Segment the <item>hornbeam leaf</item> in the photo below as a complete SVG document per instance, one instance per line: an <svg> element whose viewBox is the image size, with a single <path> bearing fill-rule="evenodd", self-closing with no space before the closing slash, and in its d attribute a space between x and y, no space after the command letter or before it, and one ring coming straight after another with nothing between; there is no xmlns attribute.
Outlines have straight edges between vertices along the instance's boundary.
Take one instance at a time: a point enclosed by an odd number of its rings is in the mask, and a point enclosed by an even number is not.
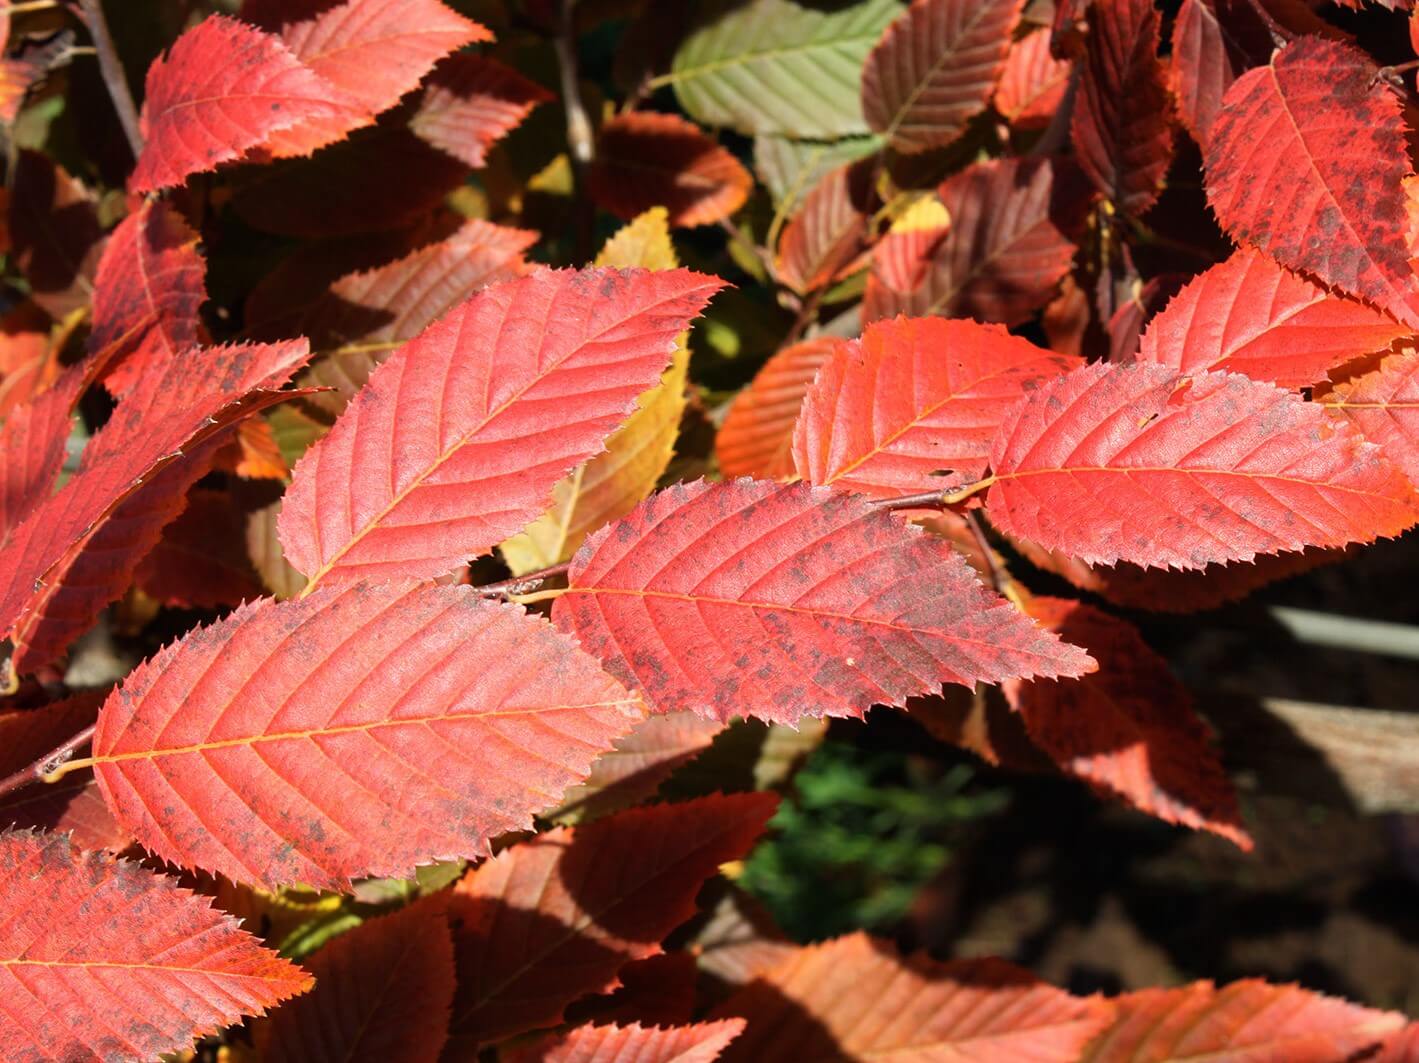
<svg viewBox="0 0 1419 1063"><path fill-rule="evenodd" d="M841 344L824 364L808 390L794 432L794 459L798 475L809 482L884 498L943 488L951 482L977 479L987 467L991 440L1005 415L1027 391L1082 364L1080 359L1051 352L1008 334L1002 327L965 320L899 318L871 324L860 339Z"/></svg>
<svg viewBox="0 0 1419 1063"><path fill-rule="evenodd" d="M984 109L1000 75L1021 10L1021 0L916 0L887 30L868 58L862 74L862 105L870 129L883 135L891 149L906 153L917 153L948 145L963 133L968 120Z"/></svg>
<svg viewBox="0 0 1419 1063"><path fill-rule="evenodd" d="M843 340L820 337L791 345L775 353L762 367L748 386L736 396L716 437L715 448L721 472L727 477L747 476L764 479L784 479L796 474L792 454L793 431L807 391L819 369Z"/></svg>
<svg viewBox="0 0 1419 1063"><path fill-rule="evenodd" d="M1403 1015L1369 1009L1291 985L1274 985L1253 978L1218 987L1208 980L1172 989L1146 989L1117 997L1113 1022L1077 1057L1083 1063L1164 1063L1201 1058L1218 1063L1243 1063L1263 1059L1284 1060L1288 1063L1330 1063L1335 1060L1363 1058L1389 1034L1404 1026Z"/></svg>
<svg viewBox="0 0 1419 1063"><path fill-rule="evenodd" d="M1043 983L1024 970L996 959L974 959L940 963L921 955L902 958L891 944L859 933L795 950L786 960L738 992L712 1013L712 1018L743 1017L748 1027L723 1055L725 1062L790 1063L807 1059L872 1059L893 1063L1028 1060L1032 1063L1074 1063L1082 1046L1110 1019L1111 1007L1097 998L1079 999Z"/></svg>
<svg viewBox="0 0 1419 1063"><path fill-rule="evenodd" d="M345 95L301 62L278 38L230 18L213 15L182 35L149 69L141 122L146 142L128 183L133 192L144 193L181 183L191 174L215 169L219 163L234 160L282 130L314 120L339 120L350 111L351 103Z"/></svg>
<svg viewBox="0 0 1419 1063"><path fill-rule="evenodd" d="M1163 65L1158 56L1160 18L1152 0L1117 0L1089 8L1089 28L1078 96L1071 119L1071 136L1081 167L1104 196L1119 210L1138 217L1156 202L1173 155L1173 121Z"/></svg>
<svg viewBox="0 0 1419 1063"><path fill-rule="evenodd" d="M807 716L861 716L872 704L902 704L908 696L936 692L943 683L997 682L1009 677L1082 675L1094 666L1088 655L1039 629L1009 604L980 585L968 564L944 542L857 497L820 488L741 480L732 483L676 485L657 493L624 519L590 537L570 566L568 590L555 601L553 619L659 710L689 709L723 721L739 715L792 724Z"/></svg>
<svg viewBox="0 0 1419 1063"><path fill-rule="evenodd" d="M204 260L197 249L198 236L176 211L159 199L146 203L114 230L99 262L92 309L93 328L89 341L90 351L109 360L104 383L116 396L132 388L141 374L141 363L152 358L170 359L176 352L197 346L202 341L199 308L206 300Z"/></svg>
<svg viewBox="0 0 1419 1063"><path fill-rule="evenodd" d="M1253 844L1242 823L1235 793L1186 690L1133 626L1082 602L1040 596L1030 600L1026 612L1062 638L1086 648L1100 663L1100 671L1076 681L1008 682L1003 689L1013 708L1022 715L1029 737L1065 771L1119 797L1148 814L1195 829L1208 830L1249 851Z"/></svg>
<svg viewBox="0 0 1419 1063"><path fill-rule="evenodd" d="M315 988L255 1025L253 1035L262 1060L268 1063L426 1063L437 1059L447 1037L447 1025L454 989L453 950L442 897L435 897L364 923L321 948L305 965L315 979Z"/></svg>
<svg viewBox="0 0 1419 1063"><path fill-rule="evenodd" d="M1419 352L1408 350L1402 353L1385 358L1375 370L1340 383L1325 395L1316 397L1329 409L1349 420L1365 438L1381 447L1388 459L1398 465L1415 484L1419 486Z"/></svg>
<svg viewBox="0 0 1419 1063"><path fill-rule="evenodd" d="M715 223L734 214L746 201L753 185L752 176L734 156L694 124L677 115L648 112L629 112L610 119L600 129L597 155L587 175L587 192L601 207L627 220L658 205L668 209L670 226L691 227Z"/></svg>
<svg viewBox="0 0 1419 1063"><path fill-rule="evenodd" d="M352 106L337 117L316 116L293 128L277 131L264 142L276 157L303 155L337 140L373 120L373 116L395 105L404 95L414 89L441 58L472 42L492 40L492 34L484 27L462 17L437 0L345 0L305 19L281 26L280 38L295 56L325 82L337 89Z"/></svg>
<svg viewBox="0 0 1419 1063"><path fill-rule="evenodd" d="M485 56L464 52L447 58L428 76L422 100L409 124L410 130L428 143L476 168L486 165L489 148L521 123L534 108L555 98L552 93L514 69Z"/></svg>
<svg viewBox="0 0 1419 1063"><path fill-rule="evenodd" d="M667 1027L618 1026L613 1024L580 1026L560 1035L556 1035L506 1056L507 1063L713 1063L725 1048L745 1027L742 1019L728 1019L719 1021Z"/></svg>
<svg viewBox="0 0 1419 1063"><path fill-rule="evenodd" d="M92 757L100 785L116 816L145 846L169 861L253 884L343 888L355 877L405 875L420 863L486 855L491 837L531 826L531 814L556 804L567 786L585 779L593 761L644 716L639 703L563 636L515 606L495 604L460 586L360 585L323 588L297 601L259 600L169 646L132 672L101 709Z"/></svg>
<svg viewBox="0 0 1419 1063"><path fill-rule="evenodd" d="M1409 264L1402 179L1410 173L1405 126L1398 98L1365 54L1345 44L1305 35L1275 53L1269 64L1244 73L1227 90L1205 151L1207 197L1224 229L1240 242L1253 245L1290 268L1306 272L1327 285L1363 298L1408 324L1419 326L1419 282ZM1269 180L1256 181L1258 172L1270 175Z"/></svg>
<svg viewBox="0 0 1419 1063"><path fill-rule="evenodd" d="M588 994L609 992L619 986L618 972L628 963L662 953L661 939L695 913L695 895L721 864L746 856L775 810L778 799L769 793L714 795L683 803L634 809L581 827L553 829L514 846L469 872L455 889L448 911L453 922L457 985L449 1046L457 1058L467 1058L473 1047L560 1022L567 1004Z"/></svg>
<svg viewBox="0 0 1419 1063"><path fill-rule="evenodd" d="M691 33L676 52L670 74L660 81L671 83L682 106L693 118L707 125L727 126L745 134L774 134L803 139L830 139L868 132L859 97L861 72L865 59L887 25L903 11L899 0L859 0L825 9L787 0L754 0L720 11L718 17Z"/></svg>
<svg viewBox="0 0 1419 1063"><path fill-rule="evenodd" d="M1235 374L1209 372L1183 378L1165 366L1093 364L1036 389L1005 419L991 453L993 480L985 503L991 521L1003 531L1092 564L1125 561L1149 567L1198 568L1214 562L1250 561L1258 555L1344 545L1398 534L1419 521L1419 498L1401 472L1347 424L1331 425L1323 408L1285 390Z"/></svg>
<svg viewBox="0 0 1419 1063"><path fill-rule="evenodd" d="M637 409L606 441L604 451L580 465L552 489L552 507L516 535L501 544L500 552L516 576L568 560L591 532L630 511L652 491L670 463L684 410L689 366L688 334L678 337L670 365L659 382L637 398ZM671 270L679 265L670 239L667 211L657 207L621 229L598 255L595 266Z"/></svg>
<svg viewBox="0 0 1419 1063"><path fill-rule="evenodd" d="M4 831L0 836L0 989L0 1042L8 1059L147 1059L188 1048L193 1039L263 1011L311 987L310 975L263 947L232 918L211 908L210 901L133 862L76 850L66 836Z"/></svg>
<svg viewBox="0 0 1419 1063"><path fill-rule="evenodd" d="M1251 249L1239 249L1232 257L1193 278L1150 323L1141 340L1138 361L1168 365L1185 374L1211 369L1236 372L1288 388L1302 388L1324 380L1329 371L1357 357L1387 348L1395 340L1411 334L1413 329L1362 303L1333 294Z"/></svg>
<svg viewBox="0 0 1419 1063"><path fill-rule="evenodd" d="M544 510L556 481L602 448L604 438L631 413L637 397L658 381L682 332L722 283L685 270L652 273L593 269L582 271L544 271L488 289L457 307L384 362L327 436L309 450L296 467L278 522L287 559L313 581L346 582L367 577L412 578L442 575L515 533Z"/></svg>
<svg viewBox="0 0 1419 1063"><path fill-rule="evenodd" d="M1069 61L1054 58L1050 51L1050 32L1041 28L1012 43L993 96L994 107L1014 128L1026 130L1045 128L1065 98L1072 65Z"/></svg>
<svg viewBox="0 0 1419 1063"><path fill-rule="evenodd" d="M245 414L281 400L287 393L274 391L309 357L304 340L280 344L229 346L181 352L145 362L141 377L119 403L111 419L86 447L76 474L14 529L0 554L0 628L18 645L11 671L21 668L34 627L42 623L48 603L66 586L63 578L98 535L108 536L105 558L88 557L93 579L77 590L85 604L83 609L64 608L61 629L67 638L79 633L92 617L116 585L120 593L128 573L157 538L163 524L180 512L182 495L206 468L201 461L220 434ZM36 663L63 642L55 636L35 651ZM124 526L104 530L117 517Z"/></svg>

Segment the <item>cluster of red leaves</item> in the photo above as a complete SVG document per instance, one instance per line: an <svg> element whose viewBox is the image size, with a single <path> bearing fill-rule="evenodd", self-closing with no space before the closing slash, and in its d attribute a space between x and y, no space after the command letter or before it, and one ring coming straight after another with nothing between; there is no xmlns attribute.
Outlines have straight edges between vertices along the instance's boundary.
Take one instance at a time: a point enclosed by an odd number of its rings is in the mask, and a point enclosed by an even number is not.
<svg viewBox="0 0 1419 1063"><path fill-rule="evenodd" d="M1092 603L1033 595L1007 568L1005 551L1125 608L1201 609L1419 522L1419 282L1415 192L1400 99L1369 57L1313 14L1217 0L1183 0L1167 57L1152 0L1058 4L1051 25L1018 0L860 0L835 13L751 0L718 31L679 17L684 62L655 38L676 17L647 5L625 40L640 77L620 112L592 123L576 75L576 21L529 3L528 23L560 57L568 156L520 174L503 140L555 93L491 53L494 32L435 0L247 0L239 14L198 19L148 67L132 169L104 202L43 153L18 154L5 206L16 307L0 324L0 632L10 641L1 728L0 925L0 1059L150 1058L241 1021L262 1059L454 1060L663 1061L892 1058L1082 1060L1413 1058L1404 1018L1258 980L1079 999L999 960L934 961L860 934L801 949L760 930L725 945L696 917L699 891L754 847L776 801L753 791L636 808L738 716L787 726L894 705L997 764L1011 761L941 697L945 685L999 684L1032 758L1164 820L1253 845L1205 722L1135 626ZM689 402L687 331L726 283L677 265L667 230L725 223L734 260L798 318L726 415L694 463L670 472ZM160 613L185 631L103 690L67 689L64 656L114 602L137 629ZM844 146L785 136L781 85L816 48L827 103L843 96L842 48L876 41L848 66ZM367 906L300 967L277 954L277 925L312 889L352 893ZM1190 152L1225 240L1184 271L1168 256ZM660 84L674 84L691 116L760 136L755 162L778 203L759 245L762 197L740 155L688 117L643 106ZM54 63L26 45L0 64L0 121L11 122ZM582 268L596 207L631 222L586 269L535 266L529 253ZM233 252L254 229L284 243L284 257L257 282ZM573 250L538 224L538 204L569 180ZM101 59L113 46L95 5L82 6ZM778 170L801 151L839 161ZM488 583L495 549L517 578ZM201 894L256 920L245 930ZM806 18L795 48L772 36ZM76 424L96 429L72 461Z"/></svg>

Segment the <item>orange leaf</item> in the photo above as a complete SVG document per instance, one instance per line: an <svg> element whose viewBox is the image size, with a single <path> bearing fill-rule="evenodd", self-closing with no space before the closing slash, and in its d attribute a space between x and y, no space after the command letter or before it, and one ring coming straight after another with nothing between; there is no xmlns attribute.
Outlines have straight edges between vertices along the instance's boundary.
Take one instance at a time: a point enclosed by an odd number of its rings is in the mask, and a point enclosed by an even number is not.
<svg viewBox="0 0 1419 1063"><path fill-rule="evenodd" d="M721 472L726 477L750 476L765 479L785 479L795 474L792 453L793 430L807 391L822 364L842 341L834 338L818 338L790 345L777 352L764 364L751 382L734 400L716 437L715 448Z"/></svg>

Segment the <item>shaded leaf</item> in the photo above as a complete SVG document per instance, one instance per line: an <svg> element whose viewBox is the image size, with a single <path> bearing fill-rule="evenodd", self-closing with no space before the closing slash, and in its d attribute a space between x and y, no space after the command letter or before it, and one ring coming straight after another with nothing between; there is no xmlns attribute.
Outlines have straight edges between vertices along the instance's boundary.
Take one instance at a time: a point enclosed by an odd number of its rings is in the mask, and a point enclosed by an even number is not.
<svg viewBox="0 0 1419 1063"><path fill-rule="evenodd" d="M892 223L888 231L877 242L872 251L872 265L874 277L896 293L909 294L923 283L936 253L950 228L950 216L946 209L934 195L929 194L919 199Z"/></svg>
<svg viewBox="0 0 1419 1063"><path fill-rule="evenodd" d="M1091 563L1111 564L1121 560L1149 567L1199 568L1213 562L1250 561L1257 555L1367 541L1398 534L1419 520L1419 501L1402 474L1348 426L1329 428L1324 409L1280 388L1235 374L1205 373L1186 378L1162 366L1094 364L1038 388L1005 419L990 457L995 480L987 498L987 513L1000 530Z"/></svg>
<svg viewBox="0 0 1419 1063"><path fill-rule="evenodd" d="M1171 101L1165 81L1164 68L1159 58L1159 15L1151 0L1112 0L1089 7L1089 28L1077 99L1071 118L1071 135L1080 166L1096 187L1116 208L1138 217L1156 202L1173 153Z"/></svg>
<svg viewBox="0 0 1419 1063"><path fill-rule="evenodd" d="M571 565L568 590L554 603L554 620L662 712L686 708L723 721L739 715L792 724L805 716L860 716L874 703L895 704L948 682L995 682L1010 676L1081 674L1093 666L1087 655L1045 634L978 582L968 564L943 543L855 496L809 487L740 480L732 483L675 485L656 494L628 517L589 538Z"/></svg>
<svg viewBox="0 0 1419 1063"><path fill-rule="evenodd" d="M793 344L775 353L761 368L747 387L736 396L716 437L715 448L721 472L725 477L748 476L765 479L784 479L795 474L792 452L793 431L806 393L821 366L843 341L832 338L818 338Z"/></svg>
<svg viewBox="0 0 1419 1063"><path fill-rule="evenodd" d="M551 1036L536 1044L513 1052L506 1057L510 1063L708 1063L719 1058L722 1051L744 1028L743 1020L728 1020L664 1028L639 1026L588 1025L575 1028L564 1034Z"/></svg>
<svg viewBox="0 0 1419 1063"><path fill-rule="evenodd" d="M1232 257L1196 276L1149 324L1140 343L1137 361L1163 364L1187 374L1211 369L1236 372L1288 388L1302 388L1323 380L1331 370L1355 358L1384 348L1414 330L1362 303L1336 295L1254 251L1240 248Z"/></svg>
<svg viewBox="0 0 1419 1063"><path fill-rule="evenodd" d="M424 94L409 124L411 131L435 147L476 168L485 166L489 149L525 119L537 105L555 99L553 94L512 68L486 56L462 52L443 61L426 80Z"/></svg>
<svg viewBox="0 0 1419 1063"><path fill-rule="evenodd" d="M188 1047L194 1037L214 1032L246 1015L255 1015L311 987L310 976L262 946L233 920L172 880L131 862L75 850L64 836L10 832L0 833L0 931L0 996L25 1007L0 1010L0 1042L22 1059L147 1058Z"/></svg>
<svg viewBox="0 0 1419 1063"><path fill-rule="evenodd" d="M173 863L220 873L238 882L342 888L354 877L405 875L420 863L485 855L492 836L530 826L532 813L553 805L566 787L585 778L593 760L643 715L638 703L569 641L516 607L483 600L467 587L359 585L323 588L295 602L252 602L212 625L196 629L137 668L103 706L93 747L97 776L115 814L145 846Z"/></svg>
<svg viewBox="0 0 1419 1063"><path fill-rule="evenodd" d="M1236 0L1183 0L1178 10L1172 33L1172 60L1168 68L1168 81L1177 103L1180 118L1199 144L1206 146L1227 89L1244 71L1267 61L1274 46L1266 26L1247 3Z"/></svg>
<svg viewBox="0 0 1419 1063"><path fill-rule="evenodd" d="M868 215L871 203L870 170L864 163L841 166L828 173L804 199L802 206L783 231L778 248L778 269L781 280L800 294L824 287L858 268L866 248Z"/></svg>
<svg viewBox="0 0 1419 1063"><path fill-rule="evenodd" d="M1080 1063L1176 1063L1201 1057L1217 1063L1246 1063L1259 1059L1283 1059L1290 1063L1325 1063L1358 1056L1405 1023L1397 1013L1375 1011L1291 985L1273 985L1257 980L1244 980L1219 988L1207 980L1174 989L1147 989L1117 997L1113 1022L1084 1052Z"/></svg>
<svg viewBox="0 0 1419 1063"><path fill-rule="evenodd" d="M823 365L806 395L794 432L794 459L798 475L810 482L883 498L928 491L979 478L986 469L992 440L1007 411L1029 390L1082 364L1078 359L1052 353L1008 334L1002 327L963 320L897 318L871 324L860 339L839 345Z"/></svg>
<svg viewBox="0 0 1419 1063"><path fill-rule="evenodd" d="M1242 823L1236 795L1211 744L1208 729L1196 715L1189 694L1133 626L1088 605L1069 599L1033 597L1026 611L1060 637L1083 647L1101 663L1098 672L1078 680L1006 683L1004 689L1014 709L1022 715L1030 738L1066 771L1162 820L1215 833L1250 851L1253 843Z"/></svg>
<svg viewBox="0 0 1419 1063"><path fill-rule="evenodd" d="M914 154L947 145L960 136L969 120L985 108L1003 67L1010 41L1020 16L1021 0L914 0L909 9L890 25L868 57L862 75L862 106L869 128L882 135L893 150Z"/></svg>
<svg viewBox="0 0 1419 1063"><path fill-rule="evenodd" d="M203 608L235 604L261 596L262 587L247 555L245 533L245 517L227 492L200 488L189 492L183 512L163 529L161 539L134 570L134 583L149 597L163 605Z"/></svg>
<svg viewBox="0 0 1419 1063"><path fill-rule="evenodd" d="M19 152L13 185L8 202L8 226L14 260L30 286L31 298L53 317L59 318L91 302L94 274L102 251L103 231L98 219L96 196L80 182L45 156L29 150Z"/></svg>
<svg viewBox="0 0 1419 1063"><path fill-rule="evenodd" d="M1015 128L1028 130L1046 127L1065 98L1072 65L1069 61L1054 58L1050 50L1050 33L1042 27L1017 40L1011 45L993 97L994 108Z"/></svg>
<svg viewBox="0 0 1419 1063"><path fill-rule="evenodd" d="M345 582L371 575L413 577L440 575L497 544L544 511L555 482L601 448L603 439L631 412L636 397L658 381L679 334L721 286L719 281L686 271L647 273L590 270L540 273L491 288L451 311L381 365L332 430L298 463L279 518L286 558L314 581ZM555 421L549 423L548 404L555 403Z"/></svg>
<svg viewBox="0 0 1419 1063"><path fill-rule="evenodd" d="M653 490L670 463L686 403L689 357L686 334L680 334L668 369L659 382L637 398L637 409L606 441L605 450L582 464L552 488L552 506L518 534L502 543L499 550L515 576L569 560L590 532L629 512ZM617 232L594 262L598 267L670 270L678 267L663 208L655 208Z"/></svg>
<svg viewBox="0 0 1419 1063"><path fill-rule="evenodd" d="M197 346L201 337L200 306L206 301L205 264L197 248L198 236L172 207L156 199L129 216L112 232L98 265L92 309L93 324L88 350L106 354L110 364L104 383L116 396L132 388L141 375L141 363L154 358L172 359L178 351Z"/></svg>
<svg viewBox="0 0 1419 1063"><path fill-rule="evenodd" d="M834 141L800 140L782 136L759 136L753 140L754 169L779 210L786 214L791 213L804 197L831 170L870 155L880 147L880 139L874 136L850 137Z"/></svg>
<svg viewBox="0 0 1419 1063"><path fill-rule="evenodd" d="M339 936L315 953L305 965L315 980L315 988L255 1026L254 1037L261 1059L273 1063L426 1063L437 1060L447 1036L447 1025L454 989L453 950L442 898L413 904L395 913L368 921Z"/></svg>
<svg viewBox="0 0 1419 1063"><path fill-rule="evenodd" d="M777 799L769 794L715 795L688 802L634 809L588 825L547 831L508 849L468 873L455 889L451 904L458 984L454 1007L452 1049L467 1049L529 1030L557 1025L567 1004L587 994L608 992L620 984L616 973L629 961L660 954L662 938L694 913L694 897L722 863L745 856L775 810Z"/></svg>
<svg viewBox="0 0 1419 1063"><path fill-rule="evenodd" d="M587 193L601 207L626 220L660 205L669 210L669 224L676 227L692 227L714 223L735 214L744 204L753 185L751 176L734 156L693 124L677 115L648 112L629 112L612 117L600 129L596 156L587 175Z"/></svg>
<svg viewBox="0 0 1419 1063"><path fill-rule="evenodd" d="M1412 482L1419 485L1419 353L1411 349L1384 359L1376 369L1338 384L1318 400L1351 422L1365 438L1381 447L1387 458L1403 470Z"/></svg>
<svg viewBox="0 0 1419 1063"><path fill-rule="evenodd" d="M978 959L940 963L921 955L902 958L891 944L857 933L818 945L801 948L786 961L737 993L712 1014L716 1018L739 1016L748 1020L747 1030L731 1044L723 1059L773 1063L813 1059L867 1059L922 1063L1018 1059L1041 1063L1072 1063L1087 1040L1108 1022L1109 1008L1098 999L1078 999L1042 983L1027 972L997 959Z"/></svg>
<svg viewBox="0 0 1419 1063"><path fill-rule="evenodd" d="M128 184L133 192L144 193L182 183L190 174L213 170L221 163L238 159L249 150L265 143L274 133L316 120L341 120L353 101L306 66L276 37L233 19L213 15L186 32L148 70L141 124L145 144Z"/></svg>
<svg viewBox="0 0 1419 1063"><path fill-rule="evenodd" d="M1410 171L1399 101L1365 54L1346 44L1304 36L1276 53L1269 65L1246 72L1227 91L1205 151L1207 198L1223 228L1240 242L1254 245L1287 267L1311 274L1324 283L1365 299L1410 325L1419 323L1419 280L1410 267L1401 181ZM1272 174L1271 180L1257 182L1256 173Z"/></svg>
<svg viewBox="0 0 1419 1063"><path fill-rule="evenodd" d="M70 773L55 783L31 785L0 798L0 829L12 826L70 834L73 844L82 849L118 852L130 845L131 837L117 825L99 793L91 771L83 770ZM37 708L0 712L0 779L22 770L48 754L95 721L102 693L86 692Z"/></svg>
<svg viewBox="0 0 1419 1063"><path fill-rule="evenodd" d="M6 456L0 468L0 544L5 543L9 532L50 496L64 462L71 425L71 416L81 394L92 378L92 366L71 366L47 391L11 410L0 425L0 452Z"/></svg>
<svg viewBox="0 0 1419 1063"><path fill-rule="evenodd" d="M864 296L863 321L873 321L898 315L968 317L1015 326L1023 323L1052 298L1059 282L1069 271L1076 248L1064 232L1086 201L1069 182L1057 180L1053 164L1043 159L1002 159L976 164L947 179L937 191L952 220L950 230L940 245L921 285L907 296L899 295L873 277Z"/></svg>
<svg viewBox="0 0 1419 1063"><path fill-rule="evenodd" d="M860 70L886 26L902 12L899 0L859 0L826 8L806 6L790 0L751 0L735 7L720 6L713 19L687 36L676 52L670 74L660 81L672 84L681 106L697 121L711 126L727 126L745 134L776 134L804 139L829 139L868 132L860 101Z"/></svg>

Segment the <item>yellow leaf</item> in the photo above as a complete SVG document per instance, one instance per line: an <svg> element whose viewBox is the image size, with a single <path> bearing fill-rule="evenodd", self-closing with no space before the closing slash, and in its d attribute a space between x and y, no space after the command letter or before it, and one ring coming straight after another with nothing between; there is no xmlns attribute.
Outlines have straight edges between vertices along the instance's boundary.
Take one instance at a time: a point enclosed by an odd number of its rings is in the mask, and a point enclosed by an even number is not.
<svg viewBox="0 0 1419 1063"><path fill-rule="evenodd" d="M686 335L682 335L660 384L640 396L637 409L607 441L606 450L577 468L554 488L551 509L500 546L502 557L516 576L567 561L591 532L629 512L653 490L670 461L686 401L689 355ZM667 211L657 206L641 215L613 235L596 259L596 266L661 270L677 268L678 262L670 241Z"/></svg>

